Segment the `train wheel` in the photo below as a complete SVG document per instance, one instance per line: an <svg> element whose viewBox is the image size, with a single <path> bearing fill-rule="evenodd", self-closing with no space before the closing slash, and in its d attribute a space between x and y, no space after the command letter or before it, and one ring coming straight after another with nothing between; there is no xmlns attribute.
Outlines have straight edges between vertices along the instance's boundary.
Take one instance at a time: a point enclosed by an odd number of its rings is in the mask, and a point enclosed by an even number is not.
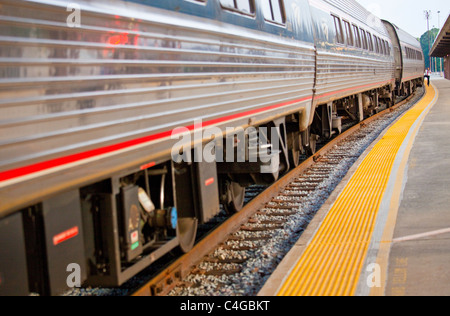
<svg viewBox="0 0 450 316"><path fill-rule="evenodd" d="M289 140L288 138L289 146L289 159L290 167L293 169L299 166L300 162L302 144L300 143L302 142L299 131L295 133L290 133L288 134Z"/></svg>
<svg viewBox="0 0 450 316"><path fill-rule="evenodd" d="M310 156L314 155L316 153L317 149L317 140L319 136L315 134L310 134L309 144L310 145L306 147L307 155Z"/></svg>
<svg viewBox="0 0 450 316"><path fill-rule="evenodd" d="M301 151L299 150L290 150L289 153L289 158L291 167L294 168L298 167L300 163Z"/></svg>
<svg viewBox="0 0 450 316"><path fill-rule="evenodd" d="M223 203L225 210L228 214L233 214L240 211L244 207L245 191L246 189L237 183L230 181L226 181L225 185L226 199Z"/></svg>
<svg viewBox="0 0 450 316"><path fill-rule="evenodd" d="M179 218L177 226L177 236L180 246L181 250L186 253L190 251L193 247L195 243L197 232L198 222L197 218Z"/></svg>

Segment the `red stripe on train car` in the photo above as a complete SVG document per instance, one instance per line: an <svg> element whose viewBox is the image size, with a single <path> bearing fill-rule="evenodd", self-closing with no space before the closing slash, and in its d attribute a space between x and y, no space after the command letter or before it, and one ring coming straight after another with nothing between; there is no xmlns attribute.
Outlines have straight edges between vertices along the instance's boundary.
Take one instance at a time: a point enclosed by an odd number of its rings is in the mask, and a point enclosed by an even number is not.
<svg viewBox="0 0 450 316"><path fill-rule="evenodd" d="M139 145L162 139L167 138L173 135L181 134L181 131L166 131L160 133L120 143L113 145L107 146L92 150L63 157L50 160L19 168L6 171L0 173L0 182L6 181L40 172L54 168L63 166L88 159L130 148ZM274 105L262 108L223 117L204 122L202 123L202 127L205 127L241 118L247 116L261 113L295 104L296 103L312 100L312 96L295 100ZM198 127L194 125L184 127L188 129L188 130L193 131Z"/></svg>

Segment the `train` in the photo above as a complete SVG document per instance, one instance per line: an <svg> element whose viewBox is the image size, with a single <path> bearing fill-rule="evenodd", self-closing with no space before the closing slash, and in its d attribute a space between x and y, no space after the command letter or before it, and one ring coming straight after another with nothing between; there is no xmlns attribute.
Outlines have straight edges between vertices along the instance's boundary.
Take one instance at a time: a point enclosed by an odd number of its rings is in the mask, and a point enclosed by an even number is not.
<svg viewBox="0 0 450 316"><path fill-rule="evenodd" d="M396 97L408 95L423 84L424 58L420 44L415 38L388 21L381 20L352 0L78 0L72 3L62 0L2 0L0 7L0 295L58 295L75 286L117 287L122 285L172 250L189 251L195 243L199 226L208 222L223 210L232 215L243 208L246 187L255 184L269 184L298 165L302 156L314 154L317 143L340 133L347 121L357 122L394 104ZM239 159L202 159L202 152L224 157L237 155L239 151L244 152Z"/></svg>

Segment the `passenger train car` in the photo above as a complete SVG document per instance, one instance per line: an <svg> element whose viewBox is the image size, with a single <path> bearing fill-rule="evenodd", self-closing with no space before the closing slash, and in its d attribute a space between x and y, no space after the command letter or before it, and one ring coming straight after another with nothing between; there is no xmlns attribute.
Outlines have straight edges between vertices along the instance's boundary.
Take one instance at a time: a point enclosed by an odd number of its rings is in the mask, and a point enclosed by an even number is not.
<svg viewBox="0 0 450 316"><path fill-rule="evenodd" d="M315 142L341 132L343 120L359 121L393 104L396 96L411 93L422 81L424 66L420 45L414 38L387 21L381 21L351 0L79 0L75 3L59 0L2 0L0 9L0 295L38 293L44 295L60 294L71 286L69 279L96 286L119 286L176 247L188 252L195 242L198 225L207 222L220 211L220 204L230 213L241 210L246 186L256 183L270 183L299 163L300 154L315 152ZM241 142L254 145L256 160L245 147L242 159L202 159L201 153L208 152L217 157L238 154Z"/></svg>

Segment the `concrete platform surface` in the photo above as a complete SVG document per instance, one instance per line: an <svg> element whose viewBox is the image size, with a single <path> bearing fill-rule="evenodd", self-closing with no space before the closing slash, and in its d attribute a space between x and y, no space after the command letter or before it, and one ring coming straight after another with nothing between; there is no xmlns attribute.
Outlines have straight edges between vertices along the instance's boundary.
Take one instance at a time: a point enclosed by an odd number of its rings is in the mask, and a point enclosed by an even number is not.
<svg viewBox="0 0 450 316"><path fill-rule="evenodd" d="M387 277L387 283L384 294L388 296L429 295L450 295L450 80L432 78L432 82L436 87L439 95L436 103L425 118L415 140L409 159L406 183L398 212L389 258Z"/></svg>

